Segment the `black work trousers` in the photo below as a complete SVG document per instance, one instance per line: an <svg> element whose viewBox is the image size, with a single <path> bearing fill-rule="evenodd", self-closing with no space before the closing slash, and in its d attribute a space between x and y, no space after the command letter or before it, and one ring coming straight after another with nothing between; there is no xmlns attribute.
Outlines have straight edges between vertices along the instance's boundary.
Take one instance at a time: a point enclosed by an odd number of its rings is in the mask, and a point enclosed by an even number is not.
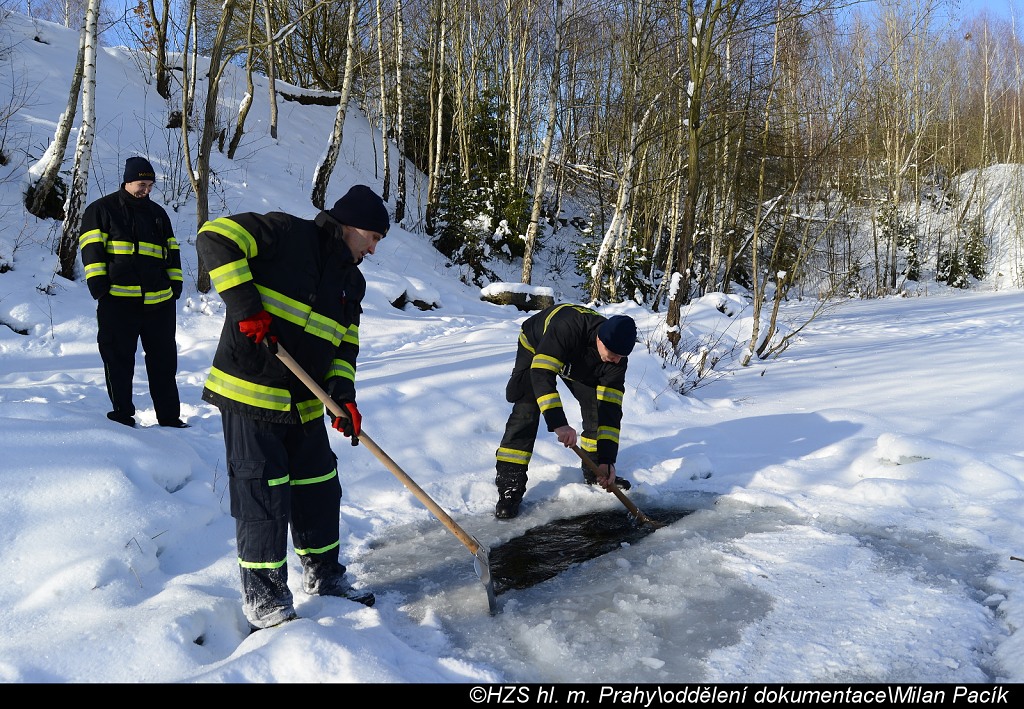
<svg viewBox="0 0 1024 709"><path fill-rule="evenodd" d="M139 298L125 298L107 295L97 301L98 343L99 351L104 367L107 392L115 412L133 417L136 410L133 399L133 383L138 343L142 343L150 392L158 421L174 421L180 417L180 403L176 380L177 369L176 320L175 301L171 300L154 306L144 306Z"/></svg>
<svg viewBox="0 0 1024 709"><path fill-rule="evenodd" d="M342 489L337 470L337 459L331 447L323 417L305 424L284 424L259 421L222 408L231 515L235 518L238 556L242 571L244 605L258 617L262 606L285 606L292 602L287 587L287 549L290 526L292 543L298 555L320 562L337 561L340 542L340 508Z"/></svg>
<svg viewBox="0 0 1024 709"><path fill-rule="evenodd" d="M530 379L530 366L534 355L519 344L514 370L506 389L506 399L514 405L507 420L502 439L496 455L498 463L505 462L523 466L524 471L529 466L542 417ZM579 404L583 423L579 446L588 452L596 452L598 429L598 403L596 389L569 379L559 378Z"/></svg>

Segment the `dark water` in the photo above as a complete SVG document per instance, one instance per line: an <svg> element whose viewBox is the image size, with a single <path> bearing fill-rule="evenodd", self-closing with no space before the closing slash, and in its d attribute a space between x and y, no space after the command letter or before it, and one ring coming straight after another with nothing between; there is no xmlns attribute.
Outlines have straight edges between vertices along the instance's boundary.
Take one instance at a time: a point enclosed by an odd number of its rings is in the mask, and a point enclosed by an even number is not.
<svg viewBox="0 0 1024 709"><path fill-rule="evenodd" d="M526 589L553 577L573 565L581 563L618 549L623 543L632 544L657 531L657 526L649 524L640 524L629 515L618 510L585 514L573 518L561 519L527 530L523 535L490 549L489 559L494 591L497 596L510 589ZM689 509L644 510L649 519L666 524L672 523L694 511Z"/></svg>

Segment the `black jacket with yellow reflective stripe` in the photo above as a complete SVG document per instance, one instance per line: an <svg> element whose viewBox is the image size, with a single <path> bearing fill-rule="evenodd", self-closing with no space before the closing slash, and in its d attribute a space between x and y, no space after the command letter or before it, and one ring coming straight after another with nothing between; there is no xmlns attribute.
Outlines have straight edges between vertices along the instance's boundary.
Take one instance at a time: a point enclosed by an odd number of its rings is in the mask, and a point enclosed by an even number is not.
<svg viewBox="0 0 1024 709"><path fill-rule="evenodd" d="M607 319L590 308L572 304L563 304L550 307L526 319L521 328L521 344L534 354L529 374L534 394L543 414L548 430L552 431L568 423L556 386L557 376L596 389L598 402L598 463L615 463L617 456L625 381L628 362L625 357L615 364L602 361L596 343L598 330Z"/></svg>
<svg viewBox="0 0 1024 709"><path fill-rule="evenodd" d="M265 214L243 213L206 222L197 235L197 250L227 310L221 336L202 395L204 401L251 418L282 423L308 422L324 415L324 406L263 343L258 345L239 331L238 323L264 310L273 316L269 334L277 338L299 365L334 397L355 399L355 374L359 343L359 323L366 282L340 235L340 226L323 211L315 220L306 220L279 211Z"/></svg>
<svg viewBox="0 0 1024 709"><path fill-rule="evenodd" d="M88 289L95 300L109 294L117 297L137 299L149 307L178 298L182 291L182 275L179 246L173 234L172 224L165 210L148 197L137 198L125 191L122 184L122 189L98 199L87 206L82 217L79 245Z"/></svg>

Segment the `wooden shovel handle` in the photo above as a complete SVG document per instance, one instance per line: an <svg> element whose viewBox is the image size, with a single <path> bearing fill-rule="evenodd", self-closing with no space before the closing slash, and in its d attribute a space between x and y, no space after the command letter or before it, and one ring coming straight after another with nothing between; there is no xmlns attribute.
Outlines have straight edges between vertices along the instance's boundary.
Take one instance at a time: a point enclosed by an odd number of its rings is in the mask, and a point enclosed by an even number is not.
<svg viewBox="0 0 1024 709"><path fill-rule="evenodd" d="M407 474L399 467L397 463L364 432L360 432L358 439L474 554L478 555L482 548L479 542L465 531ZM324 404L335 416L348 418L347 412L328 395L279 343L273 343L270 347L274 353Z"/></svg>
<svg viewBox="0 0 1024 709"><path fill-rule="evenodd" d="M665 524L651 519L638 509L634 503L613 483L610 489L640 524L649 524L655 527L663 527ZM595 476L599 476L601 472L599 467L584 451L574 444L572 448L588 468Z"/></svg>

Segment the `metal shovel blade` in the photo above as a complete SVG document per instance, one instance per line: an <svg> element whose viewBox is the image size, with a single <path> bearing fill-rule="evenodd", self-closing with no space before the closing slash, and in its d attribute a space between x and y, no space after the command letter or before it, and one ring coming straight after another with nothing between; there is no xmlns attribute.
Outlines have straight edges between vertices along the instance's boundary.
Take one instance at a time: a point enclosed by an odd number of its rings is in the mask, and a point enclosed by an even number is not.
<svg viewBox="0 0 1024 709"><path fill-rule="evenodd" d="M495 615L498 611L489 561L489 549L481 544L475 553L474 564L475 570L486 590L490 615Z"/></svg>

